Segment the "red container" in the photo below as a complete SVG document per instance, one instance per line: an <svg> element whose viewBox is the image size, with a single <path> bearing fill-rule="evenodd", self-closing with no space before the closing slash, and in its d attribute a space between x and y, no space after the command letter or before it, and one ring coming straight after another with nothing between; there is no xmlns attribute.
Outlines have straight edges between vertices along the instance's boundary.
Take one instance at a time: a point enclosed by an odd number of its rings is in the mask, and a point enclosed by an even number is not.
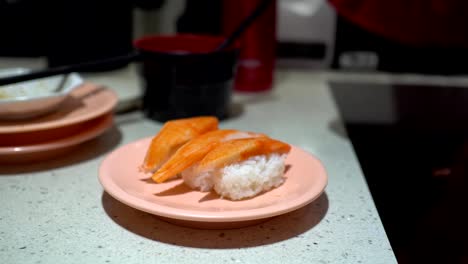
<svg viewBox="0 0 468 264"><path fill-rule="evenodd" d="M240 40L241 48L236 77L234 83L234 89L237 91L256 92L271 90L273 83L276 53L276 1L273 1L269 6L243 34ZM223 0L223 31L226 36L230 33L257 7L261 0Z"/></svg>

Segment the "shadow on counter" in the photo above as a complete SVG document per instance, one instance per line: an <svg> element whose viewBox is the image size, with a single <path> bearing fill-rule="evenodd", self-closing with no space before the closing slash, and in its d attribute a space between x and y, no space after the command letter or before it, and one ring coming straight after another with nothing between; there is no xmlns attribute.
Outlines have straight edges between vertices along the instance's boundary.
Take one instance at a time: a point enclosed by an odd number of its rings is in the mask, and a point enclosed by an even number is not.
<svg viewBox="0 0 468 264"><path fill-rule="evenodd" d="M122 140L122 135L118 128L114 124L108 131L96 138L64 150L64 152L56 155L52 158L45 160L40 160L28 162L14 161L10 164L0 164L0 177L7 176L17 176L20 174L35 172L46 171L68 166L74 165L88 161L99 157L113 150Z"/></svg>
<svg viewBox="0 0 468 264"><path fill-rule="evenodd" d="M344 139L348 139L349 138L347 134L348 134L347 132L343 121L337 119L333 119L328 125L328 129L329 128L331 132Z"/></svg>
<svg viewBox="0 0 468 264"><path fill-rule="evenodd" d="M316 226L323 219L327 212L329 207L327 194L325 192L313 202L306 206L295 211L279 216L273 218L261 224L237 229L211 230L195 229L177 226L166 222L153 215L137 210L118 201L108 194L104 192L102 196L102 204L107 215L117 224L129 231L145 238L164 243L181 246L197 248L238 248L253 247L271 244L283 241L300 235Z"/></svg>

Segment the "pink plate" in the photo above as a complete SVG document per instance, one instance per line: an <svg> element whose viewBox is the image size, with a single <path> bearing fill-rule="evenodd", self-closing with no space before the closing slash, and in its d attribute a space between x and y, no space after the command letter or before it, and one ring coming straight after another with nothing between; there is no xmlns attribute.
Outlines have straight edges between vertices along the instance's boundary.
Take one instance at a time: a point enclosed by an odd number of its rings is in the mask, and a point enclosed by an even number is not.
<svg viewBox="0 0 468 264"><path fill-rule="evenodd" d="M93 119L109 112L116 106L118 99L117 95L112 90L89 83L85 83L71 92L69 97L64 101L56 111L41 117L30 119L10 121L0 121L0 134L24 133L33 131L48 130L60 127L68 126Z"/></svg>
<svg viewBox="0 0 468 264"><path fill-rule="evenodd" d="M166 220L177 224L194 227L211 229L240 227L256 223L260 221L295 210L308 204L317 198L323 192L327 182L327 176L324 168L318 159L297 147L293 147L286 161L289 168L285 174L286 180L284 184L277 188L250 199L238 201L232 201L219 198L217 194L197 191L185 186L180 178L159 185L151 181L150 175L139 172L138 167L142 162L150 142L151 138L145 138L121 147L108 155L103 161L99 170L99 179L105 190L112 196L123 203L140 210L159 216Z"/></svg>
<svg viewBox="0 0 468 264"><path fill-rule="evenodd" d="M113 113L107 113L107 114L84 123L82 127L74 133L58 139L28 145L8 146L6 147L0 146L0 163L19 163L43 160L54 157L68 151L73 147L88 140L92 139L102 134L113 125Z"/></svg>

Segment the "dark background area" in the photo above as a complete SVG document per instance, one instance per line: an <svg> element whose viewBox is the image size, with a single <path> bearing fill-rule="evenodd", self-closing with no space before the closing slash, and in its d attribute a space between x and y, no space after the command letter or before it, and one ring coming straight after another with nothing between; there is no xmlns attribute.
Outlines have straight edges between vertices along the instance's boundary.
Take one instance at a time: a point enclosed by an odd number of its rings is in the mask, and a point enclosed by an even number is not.
<svg viewBox="0 0 468 264"><path fill-rule="evenodd" d="M10 1L2 0L0 4L0 34L3 38L0 42L0 56L13 57L28 57L47 56L50 67L121 55L130 51L132 47L132 10L138 8L145 10L157 10L166 2L162 0L122 0L116 1L104 0L96 1L22 0ZM444 74L449 75L466 73L468 68L468 50L461 48L426 48L404 45L369 32L361 28L337 15L335 41L331 69L350 70L339 62L342 55L351 52L370 52L378 58L377 67L358 68L362 71L407 72L431 74ZM184 12L177 22L177 32L209 34L221 34L222 8L222 0L187 0ZM302 43L291 41L279 42L277 48L278 58L323 60L329 47L323 43Z"/></svg>
<svg viewBox="0 0 468 264"><path fill-rule="evenodd" d="M334 57L332 67L336 69L340 68L339 58L342 53L353 51L368 51L377 54L378 58L378 65L376 70L386 72L406 73L404 72L442 75L465 74L468 72L468 49L464 48L446 47L418 47L409 45L405 45L389 39L377 35L363 29L353 24L341 17L337 18L337 28Z"/></svg>

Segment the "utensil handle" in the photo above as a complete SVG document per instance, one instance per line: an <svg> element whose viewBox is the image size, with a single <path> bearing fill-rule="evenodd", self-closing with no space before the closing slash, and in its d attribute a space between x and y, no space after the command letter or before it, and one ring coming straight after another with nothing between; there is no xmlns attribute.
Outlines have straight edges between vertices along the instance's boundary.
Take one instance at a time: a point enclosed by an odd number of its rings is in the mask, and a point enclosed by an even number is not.
<svg viewBox="0 0 468 264"><path fill-rule="evenodd" d="M128 63L136 60L140 58L140 54L135 51L134 52L124 55L105 59L86 62L81 63L72 65L68 65L51 68L43 70L34 71L29 73L18 75L0 78L0 86L25 81L53 76L67 73L84 71L91 70L97 67L109 65L113 65L115 63Z"/></svg>
<svg viewBox="0 0 468 264"><path fill-rule="evenodd" d="M238 27L222 42L215 50L216 51L220 51L228 47L247 29L255 20L259 16L264 13L264 12L272 2L277 0L262 0L264 1L260 2L253 12L246 18L242 21Z"/></svg>

